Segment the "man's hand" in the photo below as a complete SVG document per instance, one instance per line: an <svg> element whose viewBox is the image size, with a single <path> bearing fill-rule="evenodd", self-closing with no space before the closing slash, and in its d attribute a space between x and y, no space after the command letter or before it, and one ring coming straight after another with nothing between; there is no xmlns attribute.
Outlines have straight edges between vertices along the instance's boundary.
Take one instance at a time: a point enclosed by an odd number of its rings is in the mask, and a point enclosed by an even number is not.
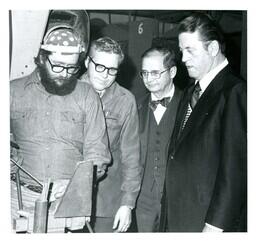
<svg viewBox="0 0 256 246"><path fill-rule="evenodd" d="M105 174L105 170L101 169L97 169L96 177L97 181L101 179Z"/></svg>
<svg viewBox="0 0 256 246"><path fill-rule="evenodd" d="M116 229L115 232L126 232L128 229L131 223L131 208L130 208L127 206L121 206L118 210L115 216L114 222L113 225L113 229Z"/></svg>
<svg viewBox="0 0 256 246"><path fill-rule="evenodd" d="M55 180L53 183L52 190L51 188L50 202L52 202L59 198L63 196L64 193L69 182L69 180L67 179L58 179L60 180Z"/></svg>

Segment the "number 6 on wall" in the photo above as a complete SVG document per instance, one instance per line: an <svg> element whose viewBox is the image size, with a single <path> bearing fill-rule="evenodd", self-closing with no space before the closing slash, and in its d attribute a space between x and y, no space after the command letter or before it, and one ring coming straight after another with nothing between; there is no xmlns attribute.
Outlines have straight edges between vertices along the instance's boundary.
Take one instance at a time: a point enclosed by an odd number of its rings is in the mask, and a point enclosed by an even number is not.
<svg viewBox="0 0 256 246"><path fill-rule="evenodd" d="M140 36L143 32L143 24L145 23L141 22L138 27L138 34L140 34Z"/></svg>

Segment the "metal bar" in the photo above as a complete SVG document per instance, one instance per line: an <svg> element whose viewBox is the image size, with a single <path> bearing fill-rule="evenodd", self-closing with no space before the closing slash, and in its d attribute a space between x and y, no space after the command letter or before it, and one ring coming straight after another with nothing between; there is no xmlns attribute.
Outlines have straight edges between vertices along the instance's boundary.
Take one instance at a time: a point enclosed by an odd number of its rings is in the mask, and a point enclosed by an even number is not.
<svg viewBox="0 0 256 246"><path fill-rule="evenodd" d="M19 210L23 210L22 198L21 191L20 180L19 169L17 170L15 176L16 174L16 182L17 190L18 200L18 204Z"/></svg>
<svg viewBox="0 0 256 246"><path fill-rule="evenodd" d="M31 178L35 181L41 186L43 187L43 184L36 178L22 167L15 161L11 158L11 162L14 164L21 170L25 173Z"/></svg>
<svg viewBox="0 0 256 246"><path fill-rule="evenodd" d="M165 31L165 22L163 20L162 25L162 37L164 35Z"/></svg>
<svg viewBox="0 0 256 246"><path fill-rule="evenodd" d="M137 11L135 9L135 12L133 16L133 21L136 21L137 15Z"/></svg>
<svg viewBox="0 0 256 246"><path fill-rule="evenodd" d="M86 219L85 223L86 221L86 225L90 233L94 233L90 225L90 224Z"/></svg>
<svg viewBox="0 0 256 246"><path fill-rule="evenodd" d="M131 18L132 14L131 16L131 11L129 11L128 14L128 22L131 23Z"/></svg>
<svg viewBox="0 0 256 246"><path fill-rule="evenodd" d="M46 233L47 231L47 224L48 206L48 202L47 200L45 201L38 199L37 201L36 199L35 206L34 217L33 232L36 233Z"/></svg>
<svg viewBox="0 0 256 246"><path fill-rule="evenodd" d="M111 12L110 14L109 12L108 16L109 20L109 24L112 24Z"/></svg>

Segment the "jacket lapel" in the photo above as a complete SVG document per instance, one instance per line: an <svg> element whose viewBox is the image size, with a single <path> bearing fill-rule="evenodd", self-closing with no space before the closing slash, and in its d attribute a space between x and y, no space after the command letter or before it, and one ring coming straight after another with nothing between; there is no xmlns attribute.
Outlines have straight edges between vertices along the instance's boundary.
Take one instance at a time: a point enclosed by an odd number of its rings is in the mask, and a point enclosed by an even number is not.
<svg viewBox="0 0 256 246"><path fill-rule="evenodd" d="M180 136L177 140L177 145L181 143L184 139L191 131L195 126L200 124L202 120L204 120L206 116L207 118L208 112L211 107L218 99L217 95L222 88L223 88L223 84L225 80L224 77L228 69L229 68L224 68L212 81L202 95L199 100L189 118L182 132L180 132ZM179 121L182 124L184 117L186 113L189 97L190 93L192 92L188 92L186 98L183 103Z"/></svg>
<svg viewBox="0 0 256 246"><path fill-rule="evenodd" d="M175 86L175 91L172 99L171 100L170 105L169 103L167 110L165 111L169 111L173 112L171 113L176 115L173 118L173 115L171 117L170 116L168 120L170 127L171 130L169 131L170 135L171 138L173 131L173 130L175 126L176 119L178 110L178 108L180 101L182 92L176 87ZM166 112L163 117L164 118L166 114Z"/></svg>
<svg viewBox="0 0 256 246"><path fill-rule="evenodd" d="M150 98L150 94L148 94L141 102L138 106L138 111L140 123L139 131L141 140L141 161L144 165L145 161L145 159L147 152L148 135L149 121L149 111L150 109L148 105L149 103Z"/></svg>

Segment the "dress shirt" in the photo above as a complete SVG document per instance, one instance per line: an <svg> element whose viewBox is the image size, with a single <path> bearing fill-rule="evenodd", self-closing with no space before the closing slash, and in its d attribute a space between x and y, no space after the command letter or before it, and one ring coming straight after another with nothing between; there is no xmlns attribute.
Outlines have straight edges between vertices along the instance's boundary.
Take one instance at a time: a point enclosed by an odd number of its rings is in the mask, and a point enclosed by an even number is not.
<svg viewBox="0 0 256 246"><path fill-rule="evenodd" d="M210 83L214 78L224 67L228 65L228 61L226 58L223 62L218 65L204 76L200 81L200 86L201 90L200 95L201 96L206 89Z"/></svg>
<svg viewBox="0 0 256 246"><path fill-rule="evenodd" d="M201 97L203 93L214 78L224 67L228 65L228 61L226 58L225 60L208 73L200 80L199 83L201 90L199 94L199 98ZM187 112L182 125L182 130L183 130L186 124L186 123L192 112L192 109L190 103L188 105ZM198 83L198 79L197 81L196 79L195 84Z"/></svg>
<svg viewBox="0 0 256 246"><path fill-rule="evenodd" d="M108 148L108 142L104 117L99 98L91 86L84 83L78 82L74 91L70 94L64 96L60 96L49 94L40 83L37 69L31 75L12 81L10 85L10 107L11 131L20 148L19 153L23 158L23 167L41 181L46 181L49 177L53 181L57 179L69 179L73 173L77 162L82 161L93 161L94 165L102 166L102 164L110 163L110 154ZM21 172L21 179L27 183L34 183L31 179Z"/></svg>
<svg viewBox="0 0 256 246"><path fill-rule="evenodd" d="M205 223L205 227L203 232L223 232L223 229L213 226L207 223Z"/></svg>
<svg viewBox="0 0 256 246"><path fill-rule="evenodd" d="M158 124L159 124L166 110L166 107L165 107L160 104L158 104L155 111L154 112L154 116L157 123ZM161 98L161 99L165 97L170 97L170 101L171 101L175 91L175 86L173 85L171 89L167 94L166 92L166 95ZM151 94L151 99L152 101L157 100L159 100L159 98L157 98L152 92Z"/></svg>

